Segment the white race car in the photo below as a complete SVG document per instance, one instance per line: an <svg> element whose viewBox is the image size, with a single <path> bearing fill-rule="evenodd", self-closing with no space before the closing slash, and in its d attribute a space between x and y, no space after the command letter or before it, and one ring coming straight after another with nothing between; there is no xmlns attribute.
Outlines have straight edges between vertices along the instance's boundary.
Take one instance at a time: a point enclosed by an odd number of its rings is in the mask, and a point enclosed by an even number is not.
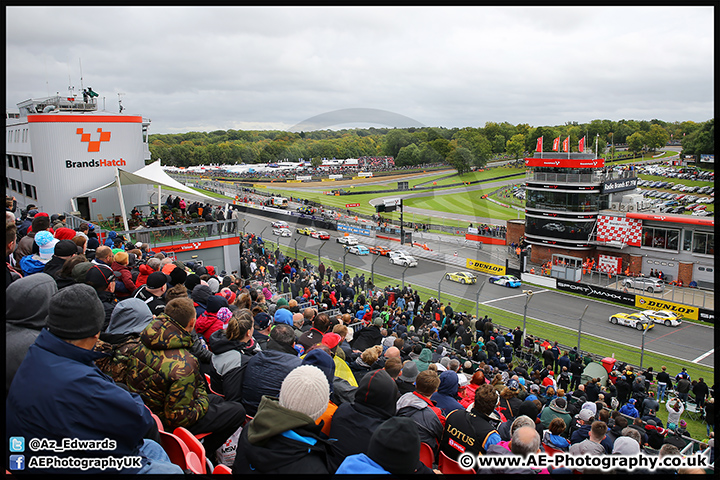
<svg viewBox="0 0 720 480"><path fill-rule="evenodd" d="M283 237L291 237L292 235L292 231L288 228L274 228L272 232L275 235Z"/></svg>
<svg viewBox="0 0 720 480"><path fill-rule="evenodd" d="M656 323L664 324L666 326L679 326L682 322L682 317L676 313L669 310L661 310L659 311L647 310L640 312L640 313L651 319Z"/></svg>
<svg viewBox="0 0 720 480"><path fill-rule="evenodd" d="M414 267L418 265L417 260L413 257L403 252L397 251L392 251L389 255L389 260L390 264L398 265L408 267Z"/></svg>
<svg viewBox="0 0 720 480"><path fill-rule="evenodd" d="M343 236L339 237L336 239L337 243L349 245L358 245L358 239L351 235L347 235L349 236Z"/></svg>
<svg viewBox="0 0 720 480"><path fill-rule="evenodd" d="M274 228L286 228L286 229L290 228L286 221L275 221L270 225Z"/></svg>

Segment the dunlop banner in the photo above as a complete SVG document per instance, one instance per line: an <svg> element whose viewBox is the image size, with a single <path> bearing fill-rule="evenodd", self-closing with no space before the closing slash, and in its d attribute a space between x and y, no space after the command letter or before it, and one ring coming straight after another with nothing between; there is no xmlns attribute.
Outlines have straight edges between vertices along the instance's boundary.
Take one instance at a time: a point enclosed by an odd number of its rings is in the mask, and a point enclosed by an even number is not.
<svg viewBox="0 0 720 480"><path fill-rule="evenodd" d="M692 306L671 302L661 299L646 296L636 295L636 301L635 306L645 309L654 310L668 310L681 315L685 318L695 320L699 320L699 308Z"/></svg>
<svg viewBox="0 0 720 480"><path fill-rule="evenodd" d="M480 261L468 258L466 261L466 266L467 268L482 272L500 275L505 275L506 271L505 266L502 266L490 263Z"/></svg>

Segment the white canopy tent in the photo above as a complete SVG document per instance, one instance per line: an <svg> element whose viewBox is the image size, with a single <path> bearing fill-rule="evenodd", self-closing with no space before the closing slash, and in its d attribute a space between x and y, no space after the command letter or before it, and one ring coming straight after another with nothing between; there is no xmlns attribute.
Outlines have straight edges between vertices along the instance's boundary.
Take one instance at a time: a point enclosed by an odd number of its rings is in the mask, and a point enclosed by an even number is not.
<svg viewBox="0 0 720 480"><path fill-rule="evenodd" d="M125 231L129 231L126 212L122 190L122 185L129 185L148 184L153 185L157 184L159 188L158 203L158 212L161 208L161 190L162 186L170 187L192 195L203 197L207 199L212 199L212 198L196 190L192 189L173 179L162 170L159 160L132 173L116 167L115 180L107 184L76 196L72 198L73 209L77 210L75 203L75 198L87 196L94 192L116 186L124 224Z"/></svg>

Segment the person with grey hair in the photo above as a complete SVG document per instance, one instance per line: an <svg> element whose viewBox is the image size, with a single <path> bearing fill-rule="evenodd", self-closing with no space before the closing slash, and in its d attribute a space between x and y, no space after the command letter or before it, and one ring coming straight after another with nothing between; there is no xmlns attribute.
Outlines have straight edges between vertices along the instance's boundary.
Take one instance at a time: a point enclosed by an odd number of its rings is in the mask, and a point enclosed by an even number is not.
<svg viewBox="0 0 720 480"><path fill-rule="evenodd" d="M138 270L139 272L135 283L136 289L146 284L148 277L153 273L160 270L161 266L161 261L154 257L149 259L145 264L139 266Z"/></svg>
<svg viewBox="0 0 720 480"><path fill-rule="evenodd" d="M632 438L636 441L637 441L638 445L642 446L642 442L640 434L637 430L629 426L624 428L621 432L622 436L626 436Z"/></svg>
<svg viewBox="0 0 720 480"><path fill-rule="evenodd" d="M505 446L504 443L493 445L488 449L487 454L520 456L525 457L536 454L541 452L541 440L539 435L535 428L534 422L528 416L519 416L513 423L511 430L513 431L511 439ZM477 474L549 474L547 468L541 469L535 469L524 467L495 467L488 469L480 469Z"/></svg>

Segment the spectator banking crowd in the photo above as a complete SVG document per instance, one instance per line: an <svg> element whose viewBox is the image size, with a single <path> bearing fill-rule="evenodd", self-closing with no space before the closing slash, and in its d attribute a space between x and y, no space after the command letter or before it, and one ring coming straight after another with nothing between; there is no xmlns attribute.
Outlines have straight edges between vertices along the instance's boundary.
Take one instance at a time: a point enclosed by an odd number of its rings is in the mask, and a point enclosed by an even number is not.
<svg viewBox="0 0 720 480"><path fill-rule="evenodd" d="M365 278L272 251L252 232L243 237L239 272L218 271L213 266L181 261L139 242L134 244L111 232L109 244L100 244L91 224L82 224L76 231L65 226L63 216L31 211L18 223L10 203L6 215L6 438L45 439L59 443L68 438L113 443L112 450L26 451L27 473L76 473L65 464L37 463L40 454L84 463L83 473L103 473L97 458L134 458L116 470L122 473L188 473L169 456L163 439L167 432L187 432L201 441L210 463L227 465L233 473L320 474L447 474L463 455L514 457L538 453L607 456L619 455L678 456L683 452L707 449L714 463L714 386L686 374L618 365L617 381L603 386L599 379L580 380L589 358L546 341L540 357L525 354L535 341L520 329L502 329L487 316L477 318L433 298L423 298L411 285L381 288ZM705 414L708 438L696 444L689 438L683 414L691 398ZM600 473L593 468L561 467L477 467L477 474L522 473ZM667 426L656 416L663 406L669 412ZM682 468L642 473L693 473Z"/></svg>

